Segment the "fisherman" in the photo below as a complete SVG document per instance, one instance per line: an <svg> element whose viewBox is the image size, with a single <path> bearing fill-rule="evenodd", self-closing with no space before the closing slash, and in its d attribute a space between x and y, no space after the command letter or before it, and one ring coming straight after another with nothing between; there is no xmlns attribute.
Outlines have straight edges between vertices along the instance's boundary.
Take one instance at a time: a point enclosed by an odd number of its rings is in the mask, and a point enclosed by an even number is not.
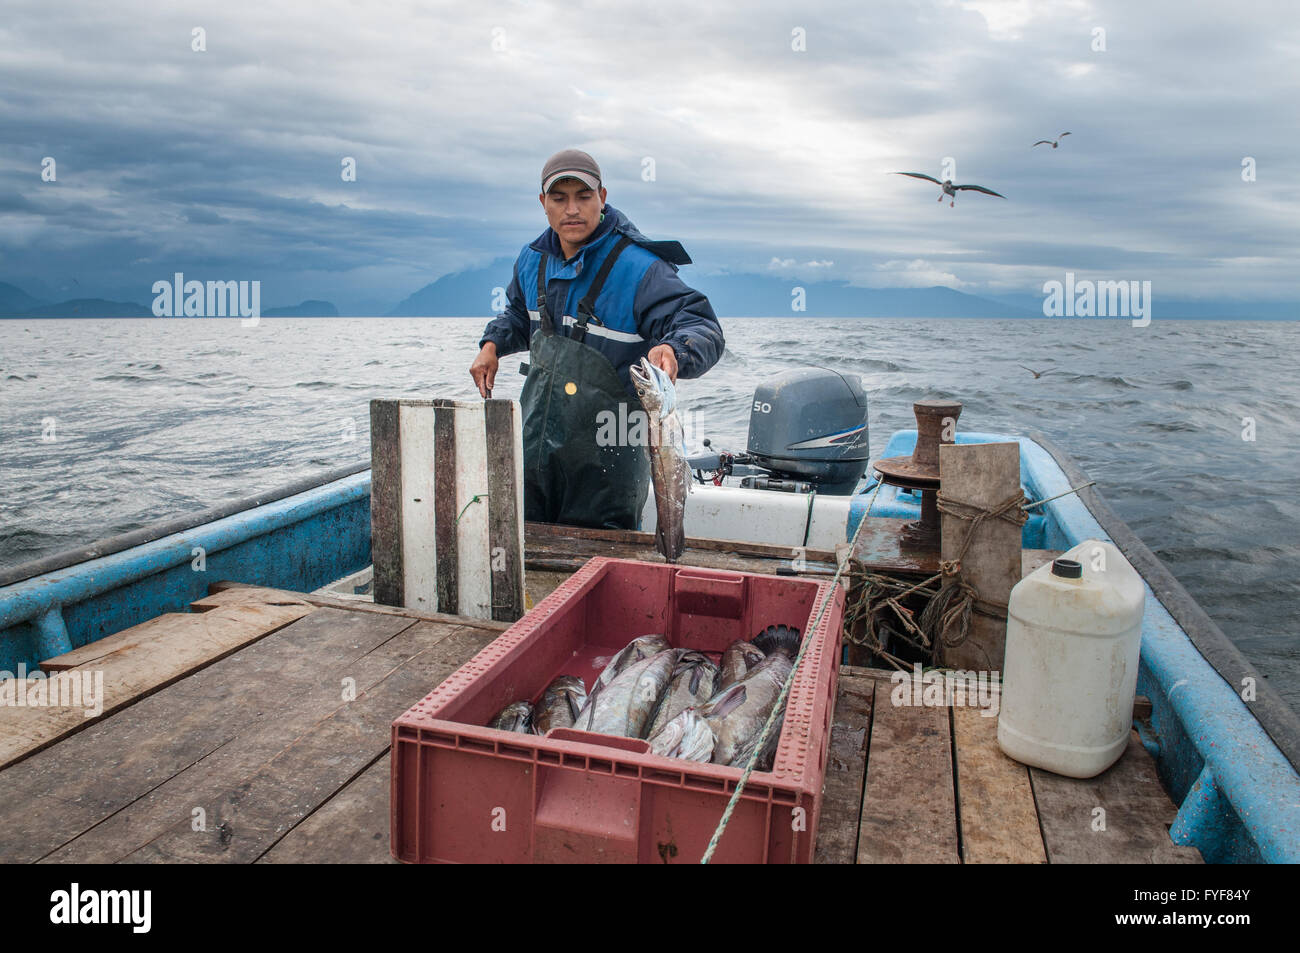
<svg viewBox="0 0 1300 953"><path fill-rule="evenodd" d="M501 356L529 349L522 391L525 519L590 527L638 529L650 482L648 454L641 441L622 439L646 431L626 424L641 407L628 372L643 356L675 379L700 377L717 362L725 346L721 327L707 297L684 284L676 267L692 262L679 242L647 240L623 213L608 204L599 166L588 153L568 148L550 157L542 168L540 200L550 226L522 250L515 262L505 311L488 323L470 372L482 396L490 397ZM621 435L619 440L604 439L614 429ZM614 428L600 424L618 420Z"/></svg>

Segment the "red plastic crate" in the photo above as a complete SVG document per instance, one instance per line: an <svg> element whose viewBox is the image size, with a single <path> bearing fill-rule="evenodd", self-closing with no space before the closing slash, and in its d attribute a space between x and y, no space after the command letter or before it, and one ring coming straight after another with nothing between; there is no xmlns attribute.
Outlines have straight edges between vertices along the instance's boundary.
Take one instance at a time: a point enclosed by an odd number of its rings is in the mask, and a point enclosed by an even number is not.
<svg viewBox="0 0 1300 953"><path fill-rule="evenodd" d="M645 741L556 728L545 738L484 727L504 705L521 698L535 701L551 680L562 674L579 675L589 687L607 660L637 635L664 633L672 646L719 654L734 640L751 638L768 625L790 625L811 641L790 691L773 771L753 772L714 855L715 862L810 862L814 852L839 657L844 591L828 582L596 557L393 724L390 848L397 859L410 862L699 862L742 773L742 769L654 756ZM819 605L830 594L830 604L817 628L812 627Z"/></svg>

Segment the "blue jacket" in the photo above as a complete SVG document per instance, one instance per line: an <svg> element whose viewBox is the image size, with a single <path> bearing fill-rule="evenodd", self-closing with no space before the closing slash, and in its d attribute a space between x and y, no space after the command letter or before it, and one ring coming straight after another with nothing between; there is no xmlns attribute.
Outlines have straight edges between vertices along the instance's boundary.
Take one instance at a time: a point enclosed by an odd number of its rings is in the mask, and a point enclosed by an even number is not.
<svg viewBox="0 0 1300 953"><path fill-rule="evenodd" d="M550 228L519 252L507 293L507 309L488 324L479 346L492 340L499 356L528 349L532 334L541 326L536 304L538 266L543 250L548 256L546 294L548 311L558 327L563 314L563 333L571 333L578 307L606 256L623 234L632 240L614 264L592 309L604 326L589 323L585 343L608 357L629 395L636 396L627 370L653 347L664 342L674 347L680 378L699 378L718 361L726 345L720 325L707 297L687 286L677 274L677 265L691 262L678 242L651 242L619 211L608 204L603 207L604 218L573 259L565 261L557 234Z"/></svg>

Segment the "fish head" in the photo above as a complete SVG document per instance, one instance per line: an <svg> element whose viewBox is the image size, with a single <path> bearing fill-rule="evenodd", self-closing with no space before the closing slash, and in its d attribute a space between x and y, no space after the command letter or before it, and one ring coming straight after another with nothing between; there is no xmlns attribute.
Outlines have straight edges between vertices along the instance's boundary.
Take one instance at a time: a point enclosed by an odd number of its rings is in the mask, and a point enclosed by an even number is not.
<svg viewBox="0 0 1300 953"><path fill-rule="evenodd" d="M500 730L520 732L530 732L533 721L533 706L526 701L515 701L504 707L488 726Z"/></svg>
<svg viewBox="0 0 1300 953"><path fill-rule="evenodd" d="M634 647L634 660L638 661L658 654L671 648L664 635L650 634L635 638L629 644L629 648Z"/></svg>
<svg viewBox="0 0 1300 953"><path fill-rule="evenodd" d="M676 410L675 386L667 373L644 358L629 368L629 375L647 413L658 419L664 419Z"/></svg>

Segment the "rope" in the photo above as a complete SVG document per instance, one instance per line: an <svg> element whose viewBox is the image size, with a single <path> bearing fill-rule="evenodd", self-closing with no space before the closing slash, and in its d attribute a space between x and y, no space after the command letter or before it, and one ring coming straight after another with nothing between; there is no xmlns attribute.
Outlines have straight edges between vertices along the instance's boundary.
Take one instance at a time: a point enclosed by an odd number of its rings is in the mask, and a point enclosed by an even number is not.
<svg viewBox="0 0 1300 953"><path fill-rule="evenodd" d="M455 519L455 523L458 524L461 518L471 505L482 500L481 499L488 497L488 493L485 492L480 494L475 494L465 505Z"/></svg>
<svg viewBox="0 0 1300 953"><path fill-rule="evenodd" d="M919 636L920 641L915 641L892 629L886 629L926 655L931 654L931 644L927 635L915 626L913 611L902 605L901 601L914 593L923 592L931 598L938 592L928 587L940 579L940 574L911 585L890 577L863 570L850 573L852 579L861 582L860 594L846 609L844 624L844 638L851 643L865 647L874 655L882 658L898 670L910 671L909 665L886 650L876 632L886 628L882 616L888 609L903 626ZM861 637L853 635L859 621L863 621Z"/></svg>
<svg viewBox="0 0 1300 953"><path fill-rule="evenodd" d="M938 508L940 512L969 523L966 533L953 559L940 562L941 587L922 612L921 627L934 640L934 664L941 664L944 648L954 648L965 642L970 632L970 621L973 610L993 617L1004 616L1008 606L1004 603L981 599L977 589L961 575L961 563L981 524L986 520L1002 519L1018 527L1023 526L1028 518L1022 506L1025 498L1022 489L1017 489L1013 495L992 508L985 508L946 497L938 492ZM956 635L948 636L955 626Z"/></svg>
<svg viewBox="0 0 1300 953"><path fill-rule="evenodd" d="M865 571L854 575L864 584L860 594L845 611L845 637L849 642L865 647L898 670L909 670L909 665L886 650L880 636L882 630L914 647L933 664L940 664L944 649L961 645L968 638L973 611L996 617L1006 614L1006 605L981 598L977 589L961 575L961 563L980 524L989 519L1004 519L1019 526L1028 521L1021 503L1025 496L1019 491L1003 503L988 509L968 504L939 495L939 510L971 524L953 559L941 561L939 573L911 585L889 577ZM914 612L900 603L913 593L923 593L930 597L917 620ZM902 631L885 623L886 610L901 624ZM863 623L860 637L853 634L859 620Z"/></svg>
<svg viewBox="0 0 1300 953"><path fill-rule="evenodd" d="M1089 487L1096 485L1096 481L1089 481L1089 482L1037 502L1027 504L1022 508L1026 511L1033 509L1060 498L1080 491Z"/></svg>
<svg viewBox="0 0 1300 953"><path fill-rule="evenodd" d="M787 696L805 653L827 609L844 570L851 560L851 555L860 533L865 525L880 486L879 482L870 498L866 509L849 543L849 549L844 559L839 561L835 574L809 631L803 640L790 672L770 713L741 777L700 861L701 865L709 863L739 801L741 794L751 775L779 713L783 714Z"/></svg>

